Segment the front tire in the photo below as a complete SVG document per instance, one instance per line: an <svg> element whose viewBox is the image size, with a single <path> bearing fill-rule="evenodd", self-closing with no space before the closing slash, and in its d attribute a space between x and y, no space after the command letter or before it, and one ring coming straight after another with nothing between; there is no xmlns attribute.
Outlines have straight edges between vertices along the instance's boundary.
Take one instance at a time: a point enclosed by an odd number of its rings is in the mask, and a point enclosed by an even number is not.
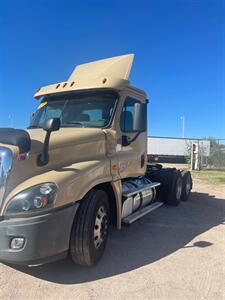
<svg viewBox="0 0 225 300"><path fill-rule="evenodd" d="M72 259L75 263L84 266L90 266L94 265L99 261L102 256L104 252L107 241L108 234L109 218L109 209L108 196L104 191L93 189L85 196L81 203L76 216L73 226L71 234L70 247L70 251Z"/></svg>

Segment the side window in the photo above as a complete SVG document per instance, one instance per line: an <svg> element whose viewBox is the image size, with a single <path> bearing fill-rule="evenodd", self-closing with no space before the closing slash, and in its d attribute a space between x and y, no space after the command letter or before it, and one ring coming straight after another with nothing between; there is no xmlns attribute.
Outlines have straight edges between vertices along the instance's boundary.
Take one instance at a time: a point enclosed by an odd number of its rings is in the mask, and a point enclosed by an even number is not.
<svg viewBox="0 0 225 300"><path fill-rule="evenodd" d="M135 103L139 103L140 102L131 98L127 98L124 103L124 105L121 114L120 123L120 127L122 132L133 132L134 130L134 117L135 107Z"/></svg>

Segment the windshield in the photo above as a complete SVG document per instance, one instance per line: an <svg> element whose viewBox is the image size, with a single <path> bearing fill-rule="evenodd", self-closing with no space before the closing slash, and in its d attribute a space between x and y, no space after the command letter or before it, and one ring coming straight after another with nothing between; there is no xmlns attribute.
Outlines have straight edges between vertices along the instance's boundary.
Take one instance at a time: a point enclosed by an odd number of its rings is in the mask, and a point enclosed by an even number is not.
<svg viewBox="0 0 225 300"><path fill-rule="evenodd" d="M111 120L115 105L117 97L116 93L86 93L84 94L72 94L62 95L47 97L43 98L38 110L34 115L28 129L42 128L45 122L49 118L60 118L61 122L61 127L92 127L103 128L108 126Z"/></svg>

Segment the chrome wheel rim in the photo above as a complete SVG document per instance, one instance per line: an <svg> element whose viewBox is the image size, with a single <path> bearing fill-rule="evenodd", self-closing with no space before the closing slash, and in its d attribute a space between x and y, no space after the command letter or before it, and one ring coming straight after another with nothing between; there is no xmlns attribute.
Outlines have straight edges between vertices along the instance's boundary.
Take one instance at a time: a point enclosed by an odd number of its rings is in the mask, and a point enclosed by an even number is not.
<svg viewBox="0 0 225 300"><path fill-rule="evenodd" d="M94 245L97 250L102 244L106 238L108 229L108 222L106 210L104 206L101 206L98 210L97 214L96 215L94 231Z"/></svg>
<svg viewBox="0 0 225 300"><path fill-rule="evenodd" d="M177 180L176 196L176 197L178 201L181 197L182 191L182 180L180 179Z"/></svg>
<svg viewBox="0 0 225 300"><path fill-rule="evenodd" d="M186 195L188 195L191 189L191 181L189 176L188 175L186 182Z"/></svg>

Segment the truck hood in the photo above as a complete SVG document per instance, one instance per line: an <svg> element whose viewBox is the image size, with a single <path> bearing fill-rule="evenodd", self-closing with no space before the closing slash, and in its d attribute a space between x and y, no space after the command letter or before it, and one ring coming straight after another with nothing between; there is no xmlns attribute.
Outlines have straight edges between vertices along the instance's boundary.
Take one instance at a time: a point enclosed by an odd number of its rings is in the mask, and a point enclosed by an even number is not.
<svg viewBox="0 0 225 300"><path fill-rule="evenodd" d="M19 151L17 147L4 144L4 147L10 148L14 153L14 158L11 170L9 174L6 195L16 186L24 181L37 175L55 169L60 169L71 165L78 162L101 160L106 154L106 137L104 131L98 128L61 128L60 130L51 134L49 146L49 163L41 168L37 164L37 160L38 156L42 151L46 133L41 129L36 129L28 130L31 140L31 148L28 159L22 160L18 160L17 156Z"/></svg>
<svg viewBox="0 0 225 300"><path fill-rule="evenodd" d="M54 150L61 148L65 148L71 146L79 145L84 143L88 143L104 139L104 134L102 129L96 128L62 128L56 132L52 132L50 139L49 147L49 151ZM46 134L45 130L39 129L28 130L31 140L31 154L39 153L42 149Z"/></svg>

